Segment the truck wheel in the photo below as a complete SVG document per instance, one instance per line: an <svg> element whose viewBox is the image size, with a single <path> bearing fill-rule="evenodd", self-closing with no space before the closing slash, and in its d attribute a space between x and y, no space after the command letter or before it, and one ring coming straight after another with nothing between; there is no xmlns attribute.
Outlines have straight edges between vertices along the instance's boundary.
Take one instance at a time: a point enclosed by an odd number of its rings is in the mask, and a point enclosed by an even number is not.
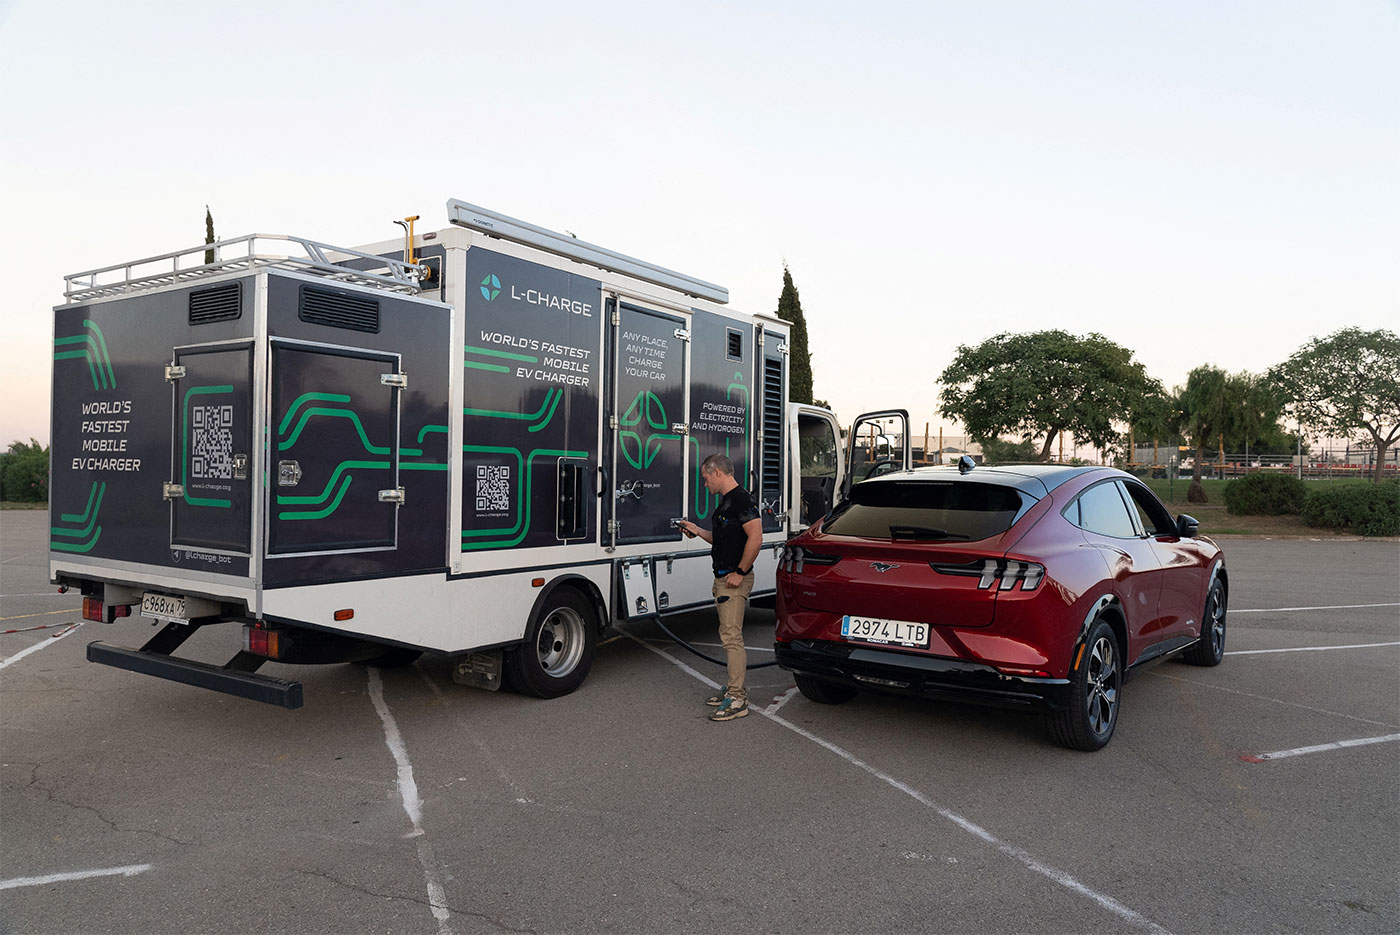
<svg viewBox="0 0 1400 935"><path fill-rule="evenodd" d="M573 588L563 587L555 590L538 609L528 628L523 643L505 652L504 667L508 683L520 693L542 698L551 698L570 693L580 686L590 670L596 646L597 623L594 610L587 599Z"/></svg>
<svg viewBox="0 0 1400 935"><path fill-rule="evenodd" d="M363 659L355 660L356 664L379 668L397 668L410 665L422 656L422 651L403 648L392 648L380 654Z"/></svg>

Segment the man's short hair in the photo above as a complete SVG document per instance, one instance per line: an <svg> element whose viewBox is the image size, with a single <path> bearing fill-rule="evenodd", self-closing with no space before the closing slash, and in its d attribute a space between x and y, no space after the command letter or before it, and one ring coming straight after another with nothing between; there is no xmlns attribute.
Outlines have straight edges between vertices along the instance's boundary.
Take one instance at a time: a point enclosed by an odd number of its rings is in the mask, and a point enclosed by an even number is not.
<svg viewBox="0 0 1400 935"><path fill-rule="evenodd" d="M720 473L730 476L734 475L734 465L730 458L721 454L712 454L703 461L701 467L701 473Z"/></svg>

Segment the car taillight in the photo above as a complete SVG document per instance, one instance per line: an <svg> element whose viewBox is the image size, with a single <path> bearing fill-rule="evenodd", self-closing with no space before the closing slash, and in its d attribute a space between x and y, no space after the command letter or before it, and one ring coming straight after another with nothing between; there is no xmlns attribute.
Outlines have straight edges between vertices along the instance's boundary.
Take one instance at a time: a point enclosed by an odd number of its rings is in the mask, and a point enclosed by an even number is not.
<svg viewBox="0 0 1400 935"><path fill-rule="evenodd" d="M1022 591L1034 591L1042 581L1045 571L1044 567L1038 563L1015 560L988 558L980 561L964 564L929 563L937 573L978 578L978 589L1012 590L1019 582Z"/></svg>
<svg viewBox="0 0 1400 935"><path fill-rule="evenodd" d="M129 616L130 612L130 606L121 604L104 606L104 599L97 597L83 597L82 617L86 620L98 622L111 623L117 618Z"/></svg>
<svg viewBox="0 0 1400 935"><path fill-rule="evenodd" d="M828 566L836 564L840 560L841 556L813 552L800 546L785 546L780 559L780 569L788 572L801 573L805 565Z"/></svg>

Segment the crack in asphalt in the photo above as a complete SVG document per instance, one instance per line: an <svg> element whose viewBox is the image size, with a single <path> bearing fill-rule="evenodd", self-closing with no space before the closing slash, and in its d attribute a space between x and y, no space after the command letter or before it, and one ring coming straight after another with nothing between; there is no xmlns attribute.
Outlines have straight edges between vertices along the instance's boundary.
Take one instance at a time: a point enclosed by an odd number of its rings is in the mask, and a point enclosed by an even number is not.
<svg viewBox="0 0 1400 935"><path fill-rule="evenodd" d="M29 782L22 787L22 791L32 789L42 794L49 803L62 805L74 810L91 813L96 819L114 831L124 833L147 834L180 846L189 847L197 846L198 842L181 839L152 829L135 827L124 827L106 816L94 806L73 802L61 797L57 791L49 788L40 782L37 764L33 769L33 773Z"/></svg>
<svg viewBox="0 0 1400 935"><path fill-rule="evenodd" d="M292 872L320 879L365 895L386 900L399 900L431 909L432 905L426 898L397 894L377 892L363 885L344 880L325 872L296 868ZM485 913L460 909L449 905L442 907L451 913L484 921L506 932L522 935L538 935L537 930L526 928L517 928Z"/></svg>

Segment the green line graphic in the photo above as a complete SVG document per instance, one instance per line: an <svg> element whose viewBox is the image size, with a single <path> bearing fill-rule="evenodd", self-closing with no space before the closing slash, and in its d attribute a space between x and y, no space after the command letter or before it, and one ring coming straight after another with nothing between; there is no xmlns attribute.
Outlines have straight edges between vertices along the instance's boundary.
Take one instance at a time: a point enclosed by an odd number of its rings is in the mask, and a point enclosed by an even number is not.
<svg viewBox="0 0 1400 935"><path fill-rule="evenodd" d="M419 432L417 438L417 443L421 445L426 435L432 433L439 433L447 434L449 431L449 427L444 425L425 425Z"/></svg>
<svg viewBox="0 0 1400 935"><path fill-rule="evenodd" d="M519 354L491 349L466 345L464 349L468 353L532 363L539 363L539 358L532 356Z"/></svg>
<svg viewBox="0 0 1400 935"><path fill-rule="evenodd" d="M89 498L86 511L82 515L68 514L61 514L62 521L71 522L82 522L86 524L82 530L65 529L60 527L51 527L51 535L62 537L87 537L85 542L56 542L51 539L50 546L51 550L79 553L89 552L95 546L101 535L102 527L96 525L98 515L105 492L106 484L94 482Z"/></svg>
<svg viewBox="0 0 1400 935"><path fill-rule="evenodd" d="M100 359L106 368L106 377L111 388L116 388L115 378L104 337L101 330L97 324L91 320L85 319L83 324L95 334L97 341L100 346Z"/></svg>
<svg viewBox="0 0 1400 935"><path fill-rule="evenodd" d="M84 343L89 346L82 349L58 352L54 356L55 361L61 360L82 358L86 360L93 383L94 389L108 389L105 371L95 361L96 344L90 336L75 336L68 338L56 339L55 345L66 345L80 343Z"/></svg>
<svg viewBox="0 0 1400 935"><path fill-rule="evenodd" d="M290 496L278 495L277 500L278 505L303 505L322 504L331 497L343 474L348 470L355 468L372 469L387 469L391 464L387 461L352 461L348 460L342 462L337 466L320 495Z"/></svg>
<svg viewBox="0 0 1400 935"><path fill-rule="evenodd" d="M555 394L552 404L550 404L549 412L542 422L528 428L529 432L534 433L542 430L548 426L552 419L560 401L564 394L562 389L550 391Z"/></svg>
<svg viewBox="0 0 1400 935"><path fill-rule="evenodd" d="M279 437L285 434L293 416L302 404L309 401L320 401L342 403L348 403L351 399L350 395L311 392L300 395L289 407L283 421L278 430Z"/></svg>
<svg viewBox="0 0 1400 935"><path fill-rule="evenodd" d="M231 508L231 501L227 499L191 497L188 493L189 402L192 396L230 394L234 391L232 385L215 385L217 386L193 387L187 391L182 404L181 419L182 430L181 483L187 491L183 502L195 506L206 506L224 508Z"/></svg>
<svg viewBox="0 0 1400 935"><path fill-rule="evenodd" d="M287 450L295 444L309 419L316 415L324 415L341 418L347 418L353 423L363 445L370 454L390 454L390 448L372 445L367 438L365 430L358 416L354 411L346 409L334 409L322 407L313 407L303 412L290 438L279 442L278 447L279 451Z"/></svg>
<svg viewBox="0 0 1400 935"><path fill-rule="evenodd" d="M551 397L557 392L561 398L564 391L560 390L550 389L547 394L539 409L532 413L526 413L468 408L464 407L463 414L468 415L519 420L536 420L542 417L551 404Z"/></svg>
<svg viewBox="0 0 1400 935"><path fill-rule="evenodd" d="M66 522L86 523L92 512L93 505L98 493L99 486L98 482L93 482L86 508L82 514L61 514L61 519Z"/></svg>
<svg viewBox="0 0 1400 935"><path fill-rule="evenodd" d="M476 369L494 372L505 373L510 373L510 368L508 367L471 361L464 361L464 367L470 369Z"/></svg>
<svg viewBox="0 0 1400 935"><path fill-rule="evenodd" d="M353 477L346 477L343 482L332 503L323 509L318 511L282 512L278 514L278 520L311 520L324 518L337 510L345 494L351 485Z"/></svg>

